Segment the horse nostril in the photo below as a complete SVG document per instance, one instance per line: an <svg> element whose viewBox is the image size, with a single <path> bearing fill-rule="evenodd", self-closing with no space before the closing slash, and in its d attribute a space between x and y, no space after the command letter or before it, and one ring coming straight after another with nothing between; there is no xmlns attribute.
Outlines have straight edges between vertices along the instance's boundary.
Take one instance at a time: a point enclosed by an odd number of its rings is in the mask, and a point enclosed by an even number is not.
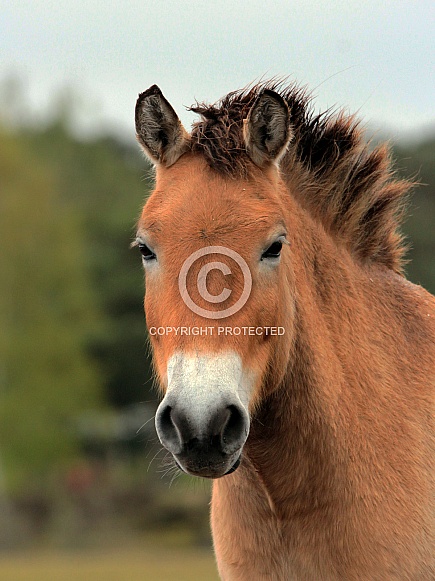
<svg viewBox="0 0 435 581"><path fill-rule="evenodd" d="M228 418L222 430L221 435L222 448L229 454L233 449L238 449L241 443L243 443L247 436L248 428L248 423L242 411L236 405L231 405L226 408L229 413Z"/></svg>
<svg viewBox="0 0 435 581"><path fill-rule="evenodd" d="M176 454L180 452L182 448L182 443L179 431L173 417L173 408L169 405L160 408L156 415L156 427L159 438L161 442L171 453Z"/></svg>
<svg viewBox="0 0 435 581"><path fill-rule="evenodd" d="M161 429L164 430L170 430L174 428L175 427L172 420L171 415L172 408L168 404L162 411L160 415L159 421Z"/></svg>
<svg viewBox="0 0 435 581"><path fill-rule="evenodd" d="M223 406L217 406L214 410L204 409L202 414L198 412L194 415L182 405L174 403L173 399L159 405L156 416L156 427L158 436L164 447L174 455L185 453L192 448L201 449L203 453L213 450L217 453L226 455L233 454L243 446L249 432L249 416L242 406L235 404Z"/></svg>

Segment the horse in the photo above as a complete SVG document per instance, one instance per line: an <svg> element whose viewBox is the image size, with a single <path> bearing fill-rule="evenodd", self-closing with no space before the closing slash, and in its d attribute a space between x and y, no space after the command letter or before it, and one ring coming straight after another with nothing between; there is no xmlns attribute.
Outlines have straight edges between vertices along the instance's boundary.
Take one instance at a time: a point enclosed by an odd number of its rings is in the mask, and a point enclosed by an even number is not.
<svg viewBox="0 0 435 581"><path fill-rule="evenodd" d="M199 116L188 133L157 85L140 94L134 111L138 143L155 168L155 187L143 207L134 244L140 249L145 272L145 315L162 399L156 414L156 432L182 472L212 480L211 526L218 571L223 581L433 581L435 577L434 458L435 298L403 276L405 243L399 229L412 182L396 177L388 146L367 144L359 120L339 110L316 113L307 89L272 79L231 93L213 105L198 102L190 109Z"/></svg>

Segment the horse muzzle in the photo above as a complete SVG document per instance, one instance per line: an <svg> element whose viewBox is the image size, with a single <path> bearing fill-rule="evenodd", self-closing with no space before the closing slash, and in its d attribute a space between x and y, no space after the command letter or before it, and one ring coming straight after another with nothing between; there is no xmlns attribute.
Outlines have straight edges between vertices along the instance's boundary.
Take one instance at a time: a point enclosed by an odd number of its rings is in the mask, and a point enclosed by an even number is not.
<svg viewBox="0 0 435 581"><path fill-rule="evenodd" d="M209 478L219 478L234 471L239 465L243 446L248 436L250 424L248 411L249 399L253 383L253 375L244 369L239 355L231 351L215 354L193 354L177 352L168 360L166 394L157 411L156 418L156 428L160 441L167 450L171 452L180 468L188 474Z"/></svg>
<svg viewBox="0 0 435 581"><path fill-rule="evenodd" d="M223 402L217 407L208 405L197 407L187 407L175 399L173 394L168 394L164 399L158 409L156 416L156 427L159 438L163 446L172 453L177 464L183 471L191 475L209 478L218 478L226 475L234 471L240 463L242 449L249 432L249 417L247 412L240 402Z"/></svg>

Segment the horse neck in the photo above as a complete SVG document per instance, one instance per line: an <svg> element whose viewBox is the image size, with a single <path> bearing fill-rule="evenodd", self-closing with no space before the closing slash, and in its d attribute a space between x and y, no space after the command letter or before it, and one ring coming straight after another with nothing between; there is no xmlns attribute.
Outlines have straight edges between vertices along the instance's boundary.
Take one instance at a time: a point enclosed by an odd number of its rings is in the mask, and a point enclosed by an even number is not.
<svg viewBox="0 0 435 581"><path fill-rule="evenodd" d="M300 252L295 252L296 305L294 327L294 343L284 379L265 400L253 419L250 436L246 446L247 467L251 467L275 511L305 512L315 507L325 506L343 497L346 480L342 471L346 459L341 457L340 432L337 428L336 415L341 385L341 368L334 349L340 324L337 320L346 315L341 297L356 294L353 281L352 262L349 255L335 244L300 208L298 215L300 237L296 231L293 245L299 247Z"/></svg>

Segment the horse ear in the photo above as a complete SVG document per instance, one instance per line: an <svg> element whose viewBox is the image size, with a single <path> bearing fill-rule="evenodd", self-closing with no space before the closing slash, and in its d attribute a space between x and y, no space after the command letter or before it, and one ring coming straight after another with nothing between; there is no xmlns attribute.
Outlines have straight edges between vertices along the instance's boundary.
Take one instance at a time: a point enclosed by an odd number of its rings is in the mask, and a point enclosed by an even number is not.
<svg viewBox="0 0 435 581"><path fill-rule="evenodd" d="M157 86L153 85L146 91L140 94L137 101L135 111L135 121L137 138L145 153L154 164L161 164L168 167L176 162L180 156L188 150L190 137L182 125L176 113Z"/></svg>
<svg viewBox="0 0 435 581"><path fill-rule="evenodd" d="M266 88L257 98L244 122L243 132L246 148L251 159L257 166L262 167L269 163L273 162L277 163L284 154L291 139L293 134L290 124L290 114L288 106L284 99L277 93Z"/></svg>

